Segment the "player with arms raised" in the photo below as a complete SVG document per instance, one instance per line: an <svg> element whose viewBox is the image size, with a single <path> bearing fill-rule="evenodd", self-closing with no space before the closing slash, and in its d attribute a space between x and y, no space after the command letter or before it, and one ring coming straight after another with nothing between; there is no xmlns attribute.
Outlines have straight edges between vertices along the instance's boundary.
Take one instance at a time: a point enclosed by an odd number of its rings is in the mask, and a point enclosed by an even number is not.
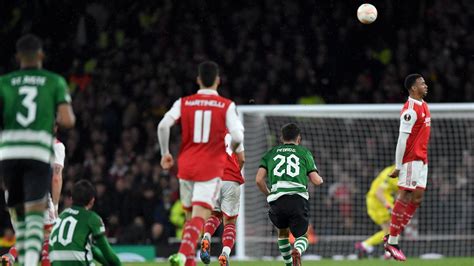
<svg viewBox="0 0 474 266"><path fill-rule="evenodd" d="M232 101L218 95L217 88L220 82L218 67L216 63L208 61L199 65L197 82L200 88L197 93L177 100L158 125L158 137L162 156L161 165L164 169L170 169L174 164L173 156L169 152L169 141L170 127L177 123L181 124L182 134L182 141L178 161L178 176L180 184L180 198L184 207L191 215L183 230L183 237L178 253L169 257L171 265L181 266L185 265L195 265L194 257L196 246L205 222L210 216L219 193L227 157L224 140L226 133L229 132L232 138L231 147L233 151L243 140L243 126L237 115L235 105Z"/></svg>
<svg viewBox="0 0 474 266"><path fill-rule="evenodd" d="M67 91L67 86L64 78L54 73L42 69L42 62L44 58L41 41L35 35L25 35L16 43L17 55L21 69L0 77L0 109L3 113L3 130L0 135L0 176L7 195L6 201L17 237L16 247L18 251L20 264L29 265L37 265L44 235L43 231L44 215L51 177L50 173L54 139L52 134L56 116L58 125L64 127L72 127L76 121L70 103L71 99Z"/></svg>
<svg viewBox="0 0 474 266"><path fill-rule="evenodd" d="M398 184L400 190L392 212L390 228L390 234L385 245L385 249L397 260L405 262L406 258L398 244L399 236L414 214L416 210L420 205L426 188L428 169L428 159L427 155L431 124L431 118L427 103L423 99L427 93L427 86L423 77L418 74L411 74L406 77L404 84L409 93L409 97L401 112L398 143L396 148L395 169L390 175L392 177L399 177Z"/></svg>
<svg viewBox="0 0 474 266"><path fill-rule="evenodd" d="M62 212L55 224L51 233L50 242L50 259L53 266L67 266L94 265L93 261L94 259L105 265L118 266L122 264L110 246L105 235L105 228L101 218L96 213L91 210L95 202L95 198L96 192L94 187L88 180L81 180L74 184L72 191L72 197L73 205Z"/></svg>
<svg viewBox="0 0 474 266"><path fill-rule="evenodd" d="M228 133L225 138L227 157L227 161L222 180L222 187L214 210L204 226L204 234L201 243L201 248L200 257L202 262L206 264L210 264L210 253L211 237L215 232L223 220L224 226L224 231L222 235L222 244L223 248L219 260L220 265L225 266L229 265L229 257L232 249L235 243L236 233L236 222L239 211L240 201L240 186L245 182L241 172L245 159L244 148L242 142L237 148L234 153L231 148L231 137Z"/></svg>
<svg viewBox="0 0 474 266"><path fill-rule="evenodd" d="M299 145L301 141L300 129L293 123L285 124L281 129L281 141L284 143L273 148L266 153L261 160L259 168L256 177L256 182L259 189L267 198L270 208L268 214L271 221L278 230L278 243L279 249L287 266L297 266L301 265L301 257L308 247L308 240L306 235L308 230L309 202L308 203L309 194L307 189L308 181L308 177L313 184L318 185L322 184L323 180L319 174L312 155L309 150ZM289 235L290 231L295 238L294 248L292 251L289 239ZM267 175L269 177L270 189L267 187L266 180Z"/></svg>

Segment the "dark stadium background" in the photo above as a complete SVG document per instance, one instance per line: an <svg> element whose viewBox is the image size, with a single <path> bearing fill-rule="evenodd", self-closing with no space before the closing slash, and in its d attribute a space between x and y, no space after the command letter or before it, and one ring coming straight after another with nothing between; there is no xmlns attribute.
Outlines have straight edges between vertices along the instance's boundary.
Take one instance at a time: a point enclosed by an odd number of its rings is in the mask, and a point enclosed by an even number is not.
<svg viewBox="0 0 474 266"><path fill-rule="evenodd" d="M65 169L62 207L70 204L66 196L74 181L81 178L92 179L99 193L95 210L104 218L110 239L122 244L149 243L166 246L169 236L174 236L176 228L170 220L170 210L178 197L178 187L174 171L166 172L160 168L156 131L156 125L175 99L198 89L195 83L197 64L207 58L219 62L223 82L219 93L235 100L237 104L402 103L406 96L401 82L409 72L421 72L430 86L427 102L474 102L474 33L474 2L469 0L368 1L378 7L379 17L373 25L363 25L356 20L356 9L363 1L270 1L30 1L17 1L3 1L0 10L0 75L17 68L14 57L14 43L24 33L35 33L44 40L47 58L45 68L61 73L69 82L78 123L75 129L60 133L59 137L65 143L67 156ZM10 226L6 212L1 208L1 232ZM179 144L175 137L170 149L176 153Z"/></svg>

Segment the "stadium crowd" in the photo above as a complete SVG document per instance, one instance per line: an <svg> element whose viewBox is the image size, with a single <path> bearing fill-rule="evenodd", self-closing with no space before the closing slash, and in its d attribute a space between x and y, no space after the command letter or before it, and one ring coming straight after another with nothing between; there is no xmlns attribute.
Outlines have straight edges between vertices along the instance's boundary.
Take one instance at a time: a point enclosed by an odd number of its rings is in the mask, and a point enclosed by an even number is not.
<svg viewBox="0 0 474 266"><path fill-rule="evenodd" d="M75 180L85 178L93 180L98 192L95 210L104 218L109 236L119 243L165 243L169 236L175 236L185 221L179 203L178 184L175 171L165 172L159 167L159 154L155 127L173 101L196 90L196 65L204 59L212 59L220 64L222 81L220 93L232 99L238 104L255 104L394 103L402 102L406 96L401 85L403 79L409 72L420 71L430 84L429 102L451 102L474 101L474 63L471 57L474 47L474 36L467 31L473 20L474 2L468 0L454 1L439 0L406 2L402 5L391 1L378 1L379 19L375 24L368 26L360 24L355 17L358 2L332 1L262 1L257 4L252 1L159 1L130 3L126 1L9 1L1 11L0 37L2 41L0 74L18 67L14 62L14 41L25 32L34 32L45 40L47 57L46 68L62 73L68 80L78 121L75 129L58 135L67 148L62 207L71 204L66 196ZM176 137L170 148L176 154L180 143ZM7 220L3 211L1 220L5 229Z"/></svg>

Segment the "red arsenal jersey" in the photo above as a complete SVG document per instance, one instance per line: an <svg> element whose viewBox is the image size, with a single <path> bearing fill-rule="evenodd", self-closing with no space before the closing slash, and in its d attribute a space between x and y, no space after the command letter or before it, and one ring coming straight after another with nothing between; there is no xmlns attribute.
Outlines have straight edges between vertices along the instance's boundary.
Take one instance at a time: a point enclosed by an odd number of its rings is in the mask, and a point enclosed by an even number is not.
<svg viewBox="0 0 474 266"><path fill-rule="evenodd" d="M238 161L237 154L233 153L231 147L230 148L231 142L231 138L230 134L226 134L225 138L225 142L227 155L227 160L222 180L227 181L231 181L236 182L240 184L242 184L245 182L243 176L242 176L240 167Z"/></svg>
<svg viewBox="0 0 474 266"><path fill-rule="evenodd" d="M404 132L410 134L407 140L405 153L404 154L402 163L405 163L417 160L422 160L425 164L428 162L427 153L430 134L431 118L427 103L424 101L420 101L410 98L405 104L401 112L401 117L400 132Z"/></svg>
<svg viewBox="0 0 474 266"><path fill-rule="evenodd" d="M206 94L198 93L193 95L181 98L180 121L182 129L182 141L178 161L178 177L182 179L194 181L206 181L218 177L222 178L224 174L224 168L227 162L227 155L224 140L227 131L226 124L226 112L232 102L230 100L215 94Z"/></svg>

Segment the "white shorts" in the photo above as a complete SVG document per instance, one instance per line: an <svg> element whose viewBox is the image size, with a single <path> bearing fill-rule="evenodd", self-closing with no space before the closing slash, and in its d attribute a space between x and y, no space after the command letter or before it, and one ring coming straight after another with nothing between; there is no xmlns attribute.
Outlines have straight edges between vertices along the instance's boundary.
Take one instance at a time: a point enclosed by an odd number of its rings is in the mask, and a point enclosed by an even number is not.
<svg viewBox="0 0 474 266"><path fill-rule="evenodd" d="M44 223L45 227L52 226L57 218L56 213L56 211L50 194L48 194L47 207L47 209L44 214Z"/></svg>
<svg viewBox="0 0 474 266"><path fill-rule="evenodd" d="M204 207L213 210L218 197L221 186L221 180L220 176L215 178L207 181L192 181L179 179L180 189L180 198L184 209L188 211L192 211L192 206L196 205Z"/></svg>
<svg viewBox="0 0 474 266"><path fill-rule="evenodd" d="M411 161L413 162L408 162L402 165L402 169L400 169L399 179L398 182L398 186L402 189L407 190L424 189L426 188L428 171L428 165L423 163L423 161Z"/></svg>
<svg viewBox="0 0 474 266"><path fill-rule="evenodd" d="M222 185L218 200L217 199L216 205L214 209L216 211L222 212L226 217L232 218L238 216L240 203L240 184L236 182L230 181L222 181Z"/></svg>

